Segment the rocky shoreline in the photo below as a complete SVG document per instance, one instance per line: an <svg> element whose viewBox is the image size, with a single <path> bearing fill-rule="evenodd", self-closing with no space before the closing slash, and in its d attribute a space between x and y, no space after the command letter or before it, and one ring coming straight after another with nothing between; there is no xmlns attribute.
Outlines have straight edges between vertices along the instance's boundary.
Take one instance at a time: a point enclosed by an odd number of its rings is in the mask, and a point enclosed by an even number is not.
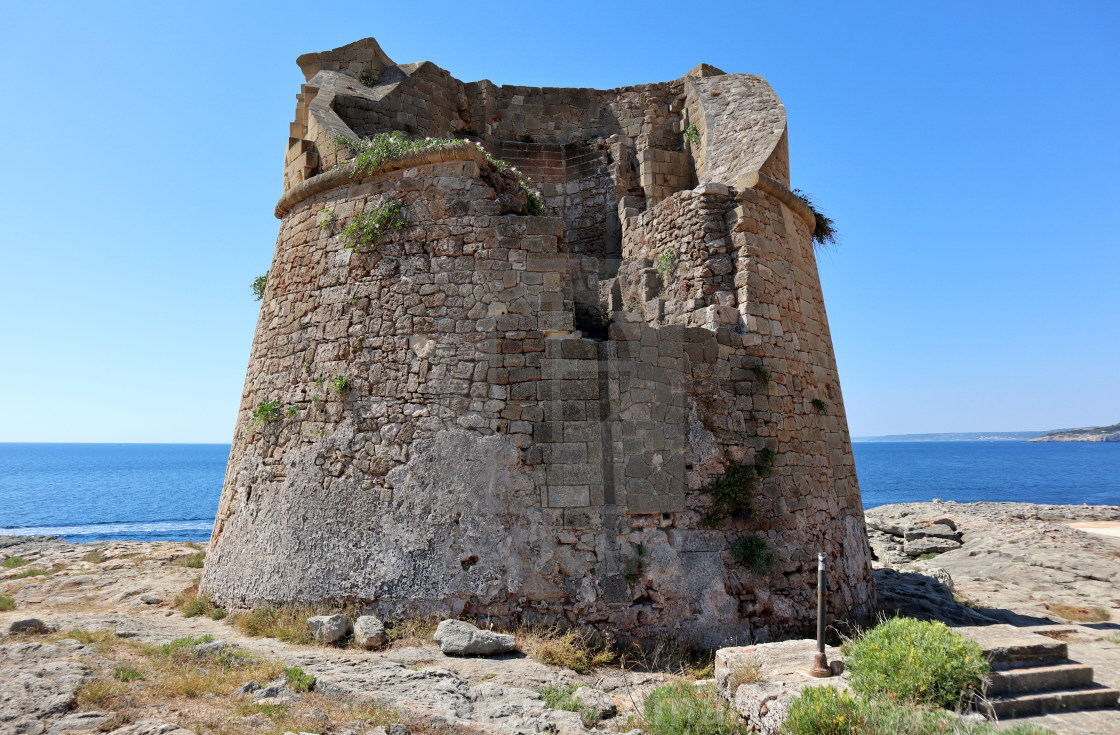
<svg viewBox="0 0 1120 735"><path fill-rule="evenodd" d="M0 571L0 598L10 598L15 609L0 610L0 633L19 620L38 617L56 633L13 633L0 638L0 734L30 735L109 731L122 735L160 735L219 732L259 735L282 731L362 735L369 733L588 733L580 713L549 707L541 691L581 692L618 713L595 724L602 731L622 732L641 727L641 703L649 690L674 678L674 672L641 672L619 667L598 667L585 674L542 663L518 651L489 656L449 656L430 640L400 641L382 650L307 645L247 635L227 620L184 616L174 602L198 580L199 548L170 542L74 544L50 538L0 537L0 559L10 560ZM900 613L980 630L1003 624L1067 642L1071 656L1094 666L1100 684L1120 688L1120 537L1105 535L1120 526L1120 507L934 502L884 506L867 511L868 536L873 551L879 615ZM314 692L285 691L283 679L257 682L264 691L287 698L275 705L238 679L219 693L156 696L160 686L197 672L173 672L159 647L185 640L202 649L197 668L218 675L206 656L235 651L253 666L230 676L270 675L297 667L317 682ZM1115 733L1113 710L1049 715L1032 719L1063 734ZM117 672L134 669L145 678L125 684ZM1094 534L1071 525L1093 526Z"/></svg>

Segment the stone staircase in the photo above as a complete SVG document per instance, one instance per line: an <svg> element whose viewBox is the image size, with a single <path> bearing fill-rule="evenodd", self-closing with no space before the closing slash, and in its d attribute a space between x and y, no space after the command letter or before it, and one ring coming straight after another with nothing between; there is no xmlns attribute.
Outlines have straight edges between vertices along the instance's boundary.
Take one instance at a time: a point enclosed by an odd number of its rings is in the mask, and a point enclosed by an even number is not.
<svg viewBox="0 0 1120 735"><path fill-rule="evenodd" d="M1094 683L1094 667L1069 660L1066 642L1005 625L958 628L958 632L977 641L991 664L992 670L984 689L985 707L998 719L1116 707L1120 691Z"/></svg>

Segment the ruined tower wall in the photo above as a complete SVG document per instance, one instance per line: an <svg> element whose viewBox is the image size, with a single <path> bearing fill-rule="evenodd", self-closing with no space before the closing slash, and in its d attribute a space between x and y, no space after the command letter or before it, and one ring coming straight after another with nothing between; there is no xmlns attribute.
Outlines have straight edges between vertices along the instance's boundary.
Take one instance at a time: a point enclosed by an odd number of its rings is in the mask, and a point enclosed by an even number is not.
<svg viewBox="0 0 1120 735"><path fill-rule="evenodd" d="M480 143L539 177L549 216L528 216L503 195L503 177L472 144L413 157L371 174L287 169L280 232L255 337L227 475L201 588L229 607L348 600L387 617L426 612L514 621L593 625L636 638L665 634L705 645L772 638L810 626L818 550L834 559L829 604L833 616L862 614L871 603L869 557L846 423L811 241L812 217L775 176L788 176L783 110L759 78L721 74L608 92L462 85L429 64L395 66L360 41L361 61L344 49L315 56L298 107L289 148L314 152L327 131L415 122L416 127L471 123L481 95L491 122ZM391 200L404 204L409 225L358 251L347 247L339 231L356 216ZM746 507L711 522L712 483L754 465L762 474ZM773 570L752 571L731 553L737 539L757 534L777 554ZM395 90L357 91L353 69L376 68ZM699 142L680 137L690 119L704 129ZM262 401L276 401L280 417L260 418ZM543 140L527 144L512 133L531 129ZM449 122L451 92L465 90ZM744 137L738 149L718 136Z"/></svg>

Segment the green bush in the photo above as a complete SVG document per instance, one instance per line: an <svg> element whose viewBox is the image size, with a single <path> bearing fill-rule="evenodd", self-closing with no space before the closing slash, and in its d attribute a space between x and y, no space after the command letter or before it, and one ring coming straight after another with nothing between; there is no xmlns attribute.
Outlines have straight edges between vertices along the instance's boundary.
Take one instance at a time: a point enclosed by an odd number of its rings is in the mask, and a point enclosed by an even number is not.
<svg viewBox="0 0 1120 735"><path fill-rule="evenodd" d="M259 276L253 280L251 287L255 300L260 301L262 300L267 284L269 273L267 270L263 275Z"/></svg>
<svg viewBox="0 0 1120 735"><path fill-rule="evenodd" d="M777 561L777 555L767 544L765 540L757 535L753 534L736 538L730 546L730 554L736 561L760 575L766 575L773 571Z"/></svg>
<svg viewBox="0 0 1120 735"><path fill-rule="evenodd" d="M411 226L404 213L408 206L389 196L381 205L358 213L352 216L342 232L342 240L356 252L360 252L360 245L376 246L388 232L395 230L399 231Z"/></svg>
<svg viewBox="0 0 1120 735"><path fill-rule="evenodd" d="M16 607L16 603L13 597L4 595L0 595L0 612L10 611Z"/></svg>
<svg viewBox="0 0 1120 735"><path fill-rule="evenodd" d="M882 700L875 700L830 686L808 686L791 702L788 715L783 727L783 735L1055 735L1049 730L1031 725L1017 725L1002 731L990 723L963 723L959 716L947 711Z"/></svg>
<svg viewBox="0 0 1120 735"><path fill-rule="evenodd" d="M15 569L26 565L30 563L29 560L17 555L5 558L0 564L0 567L8 569Z"/></svg>
<svg viewBox="0 0 1120 735"><path fill-rule="evenodd" d="M893 618L870 630L860 638L844 645L846 664L851 673L851 686L855 691L874 697L890 697L914 704L926 704L944 707L953 707L979 689L982 677L991 669L978 644L950 630L944 623L921 621L910 618Z"/></svg>
<svg viewBox="0 0 1120 735"><path fill-rule="evenodd" d="M868 707L865 700L848 692L831 686L820 685L807 687L791 702L784 729L789 735L855 735L864 733Z"/></svg>
<svg viewBox="0 0 1120 735"><path fill-rule="evenodd" d="M309 692L314 686L316 680L314 676L306 673L299 667L288 668L284 672L285 678L289 686L296 692Z"/></svg>
<svg viewBox="0 0 1120 735"><path fill-rule="evenodd" d="M652 735L747 735L749 731L735 712L730 709L713 686L698 686L690 682L678 682L654 689L646 700L644 708L646 723L645 730Z"/></svg>

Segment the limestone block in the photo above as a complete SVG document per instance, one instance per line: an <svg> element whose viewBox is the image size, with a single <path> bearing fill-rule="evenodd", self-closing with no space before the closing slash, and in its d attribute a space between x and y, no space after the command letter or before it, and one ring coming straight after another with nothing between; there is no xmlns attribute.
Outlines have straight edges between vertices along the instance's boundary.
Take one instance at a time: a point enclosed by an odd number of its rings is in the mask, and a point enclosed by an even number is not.
<svg viewBox="0 0 1120 735"><path fill-rule="evenodd" d="M355 642L360 646L366 648L379 648L386 643L386 633L384 624L377 616L359 616L354 624L354 630Z"/></svg>
<svg viewBox="0 0 1120 735"><path fill-rule="evenodd" d="M317 641L324 643L334 643L349 635L353 630L353 625L346 615L338 614L329 616L314 616L307 619L307 629Z"/></svg>
<svg viewBox="0 0 1120 735"><path fill-rule="evenodd" d="M451 655L480 656L491 655L515 651L515 636L480 629L468 622L448 619L439 624L433 637L443 653Z"/></svg>

